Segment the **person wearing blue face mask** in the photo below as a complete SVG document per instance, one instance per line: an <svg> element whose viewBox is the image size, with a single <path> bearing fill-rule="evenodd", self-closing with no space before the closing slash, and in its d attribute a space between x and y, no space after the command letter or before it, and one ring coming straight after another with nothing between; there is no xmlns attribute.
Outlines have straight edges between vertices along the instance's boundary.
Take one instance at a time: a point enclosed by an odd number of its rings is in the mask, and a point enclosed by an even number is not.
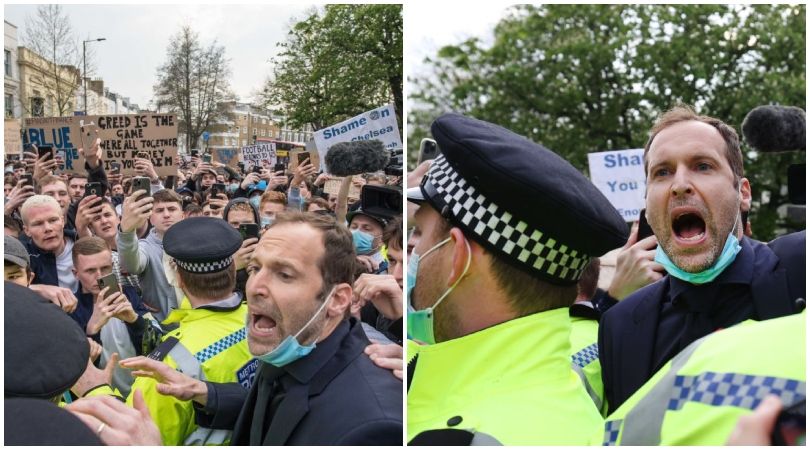
<svg viewBox="0 0 810 450"><path fill-rule="evenodd" d="M637 258L645 259L638 266L657 264L667 273L658 280L632 293L604 313L600 326L598 347L609 414L615 410L670 360L693 342L719 329L727 328L749 319L762 320L788 315L800 311L805 297L805 232L800 232L782 237L767 245L743 236L742 214L750 211L752 195L750 183L743 175L743 160L739 139L734 129L718 119L698 115L690 107L678 106L661 116L652 129L645 148L646 192L646 216L655 235L658 249L635 253Z"/></svg>
<svg viewBox="0 0 810 450"><path fill-rule="evenodd" d="M402 445L402 384L389 370L378 367L364 352L369 342L359 323L348 315L353 297L352 283L355 265L351 235L345 227L329 217L297 212L279 213L269 229L264 233L248 267L246 331L249 352L257 358L255 379L249 389L238 384L220 384L191 379L144 358L136 362L139 369L160 374L171 395L193 398L198 424L219 429L233 429L231 445Z"/></svg>
<svg viewBox="0 0 810 450"><path fill-rule="evenodd" d="M626 226L613 206L581 173L551 151L501 127L457 114L446 114L436 120L430 129L442 153L431 165L420 185L407 190L408 200L418 205L412 220L420 235L408 259L405 287L407 296L408 445L588 445L592 434L602 428L602 417L571 366L568 309L577 297L577 282L591 257L602 254L626 241Z"/></svg>
<svg viewBox="0 0 810 450"><path fill-rule="evenodd" d="M370 214L359 209L350 213L346 216L349 223L349 228L352 234L355 250L358 256L358 260L365 266L368 273L378 274L387 272L388 263L383 248L382 237L384 229L391 217L385 217L375 214Z"/></svg>

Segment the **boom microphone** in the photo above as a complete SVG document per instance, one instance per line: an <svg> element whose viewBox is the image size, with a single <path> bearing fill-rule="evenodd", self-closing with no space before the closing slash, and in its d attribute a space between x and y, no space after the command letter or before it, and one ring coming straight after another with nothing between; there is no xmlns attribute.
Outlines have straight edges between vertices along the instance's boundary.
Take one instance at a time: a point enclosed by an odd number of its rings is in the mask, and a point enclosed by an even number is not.
<svg viewBox="0 0 810 450"><path fill-rule="evenodd" d="M328 173L340 177L344 177L356 175L368 172L374 172L382 170L386 167L390 157L389 152L385 150L383 143L379 140L364 140L360 141L344 142L336 144L329 148L325 161Z"/></svg>
<svg viewBox="0 0 810 450"><path fill-rule="evenodd" d="M747 143L756 150L763 152L775 152L805 150L806 146L806 127L805 112L797 107L791 107L769 105L756 107L747 114L742 124L742 132Z"/></svg>

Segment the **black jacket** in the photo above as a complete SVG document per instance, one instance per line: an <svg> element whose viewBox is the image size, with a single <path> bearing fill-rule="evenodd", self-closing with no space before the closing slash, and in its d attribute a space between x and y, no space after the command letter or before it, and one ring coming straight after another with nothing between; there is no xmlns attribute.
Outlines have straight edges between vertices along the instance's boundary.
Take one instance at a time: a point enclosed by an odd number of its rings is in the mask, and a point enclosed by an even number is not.
<svg viewBox="0 0 810 450"><path fill-rule="evenodd" d="M388 370L377 367L363 352L369 343L359 322L352 319L338 325L330 337L318 344L311 354L284 367L287 389L283 400L270 424L262 445L402 445L402 383ZM238 383L226 384L209 383L209 403L214 396L218 405L216 414L208 416L197 408L196 420L199 425L211 428L227 428L235 422L231 445L248 445L259 386L255 383L248 393ZM241 410L237 417L234 410Z"/></svg>
<svg viewBox="0 0 810 450"><path fill-rule="evenodd" d="M653 355L662 302L668 295L669 275L660 280L637 291L604 313L600 322L598 343L603 382L610 413L617 408L654 375L653 366ZM742 239L743 251L752 251L754 263L751 285L751 294L754 305L754 319L761 320L785 316L801 311L801 305L796 304L798 298L806 299L805 268L805 231L781 237L767 245L747 238Z"/></svg>

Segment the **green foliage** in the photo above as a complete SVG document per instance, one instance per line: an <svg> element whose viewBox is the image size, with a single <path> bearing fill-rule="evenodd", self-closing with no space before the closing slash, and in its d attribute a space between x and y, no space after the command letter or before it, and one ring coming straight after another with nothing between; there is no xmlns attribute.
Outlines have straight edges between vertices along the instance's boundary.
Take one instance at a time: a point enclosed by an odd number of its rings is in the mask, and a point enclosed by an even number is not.
<svg viewBox="0 0 810 450"><path fill-rule="evenodd" d="M316 130L389 102L394 102L400 123L402 118L402 5L327 5L323 11L315 11L305 19L294 24L290 29L287 40L279 45L282 51L276 59L273 77L266 84L261 95L266 107L280 106L287 119L288 126L299 127L309 124Z"/></svg>
<svg viewBox="0 0 810 450"><path fill-rule="evenodd" d="M717 117L738 128L747 113L760 104L778 104L805 107L805 6L801 5L668 5L548 5L512 7L494 30L494 43L485 47L477 38L442 48L435 57L425 58L432 69L432 76L413 80L416 109L409 112L409 166L414 167L420 139L428 135L430 121L438 114L452 110L500 124L552 149L585 173L588 152L643 147L656 116L678 102L694 105L699 113ZM751 220L756 238L772 238L778 225L776 208L788 201L783 189L788 164L805 161L804 153L760 154L744 146L746 169L757 201L764 190L770 193L770 203L756 201Z"/></svg>

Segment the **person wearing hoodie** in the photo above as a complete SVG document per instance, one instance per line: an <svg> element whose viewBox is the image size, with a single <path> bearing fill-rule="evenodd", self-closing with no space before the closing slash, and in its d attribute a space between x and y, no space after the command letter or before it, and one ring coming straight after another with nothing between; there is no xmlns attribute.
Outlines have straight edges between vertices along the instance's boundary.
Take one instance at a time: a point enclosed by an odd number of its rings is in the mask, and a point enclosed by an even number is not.
<svg viewBox="0 0 810 450"><path fill-rule="evenodd" d="M124 202L123 213L116 242L121 261L128 273L137 275L141 281L143 301L157 310L152 314L161 323L170 312L178 307L177 293L169 281L163 267L163 235L173 225L183 219L182 200L174 191L164 189L148 197L142 190L133 192ZM148 219L153 227L145 238L138 240L136 232Z"/></svg>

